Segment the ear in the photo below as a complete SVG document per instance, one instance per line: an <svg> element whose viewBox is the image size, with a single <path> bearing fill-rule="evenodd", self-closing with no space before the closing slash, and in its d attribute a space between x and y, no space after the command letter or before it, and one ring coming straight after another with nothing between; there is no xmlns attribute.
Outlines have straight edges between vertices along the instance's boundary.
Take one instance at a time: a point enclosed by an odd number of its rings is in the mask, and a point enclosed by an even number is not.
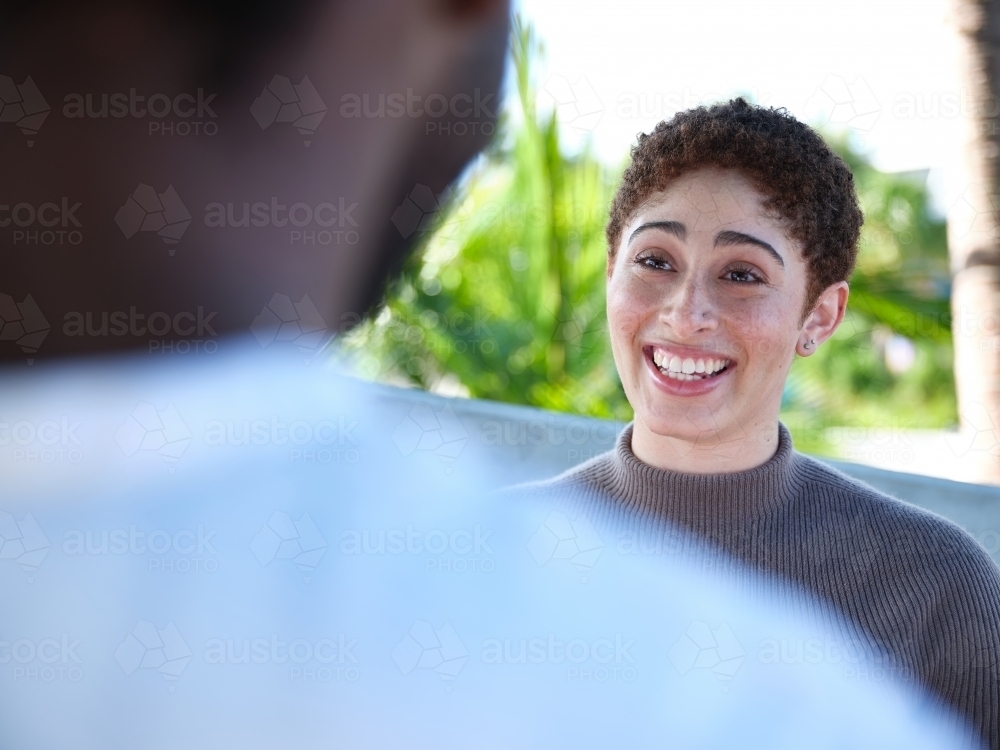
<svg viewBox="0 0 1000 750"><path fill-rule="evenodd" d="M796 352L801 356L810 356L817 350L818 346L833 335L843 320L849 295L849 285L845 280L830 286L821 293L812 311L807 317L802 325L796 347Z"/></svg>

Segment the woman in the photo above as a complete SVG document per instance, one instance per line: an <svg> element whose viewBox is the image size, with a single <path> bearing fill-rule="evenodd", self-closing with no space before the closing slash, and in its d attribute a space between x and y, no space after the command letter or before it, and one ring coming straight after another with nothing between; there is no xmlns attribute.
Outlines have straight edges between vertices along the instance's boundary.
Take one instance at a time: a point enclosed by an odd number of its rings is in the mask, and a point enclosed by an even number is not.
<svg viewBox="0 0 1000 750"><path fill-rule="evenodd" d="M947 521L885 495L795 451L778 414L784 383L794 356L812 356L843 321L862 222L851 173L815 132L780 110L757 107L738 100L680 113L640 138L612 206L608 227L607 312L615 362L636 419L620 435L615 449L543 485L595 520L653 518L685 529L744 568L766 572L807 590L841 613L896 664L963 714L996 749L1000 742L1000 573L988 555L965 532Z"/></svg>

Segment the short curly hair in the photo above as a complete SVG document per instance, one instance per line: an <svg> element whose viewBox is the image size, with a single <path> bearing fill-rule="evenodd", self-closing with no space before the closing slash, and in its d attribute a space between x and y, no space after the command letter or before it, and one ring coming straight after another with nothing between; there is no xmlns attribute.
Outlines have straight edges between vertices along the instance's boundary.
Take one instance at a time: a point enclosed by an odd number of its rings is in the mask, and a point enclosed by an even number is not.
<svg viewBox="0 0 1000 750"><path fill-rule="evenodd" d="M667 188L677 177L703 167L715 167L739 171L765 197L764 207L786 222L789 236L801 244L809 274L804 315L810 312L820 293L830 285L850 277L856 261L859 237L864 218L858 203L853 176L847 164L829 148L819 134L781 109L754 105L739 97L730 101L679 112L672 119L659 123L652 133L640 135L611 206L606 232L610 254L613 258L625 226L648 197Z"/></svg>

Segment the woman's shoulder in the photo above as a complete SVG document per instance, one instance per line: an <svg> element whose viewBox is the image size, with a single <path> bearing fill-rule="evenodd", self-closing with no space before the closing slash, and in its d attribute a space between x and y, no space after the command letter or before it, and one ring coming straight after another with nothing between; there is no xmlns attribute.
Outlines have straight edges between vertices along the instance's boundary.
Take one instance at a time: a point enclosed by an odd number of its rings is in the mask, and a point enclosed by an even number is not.
<svg viewBox="0 0 1000 750"><path fill-rule="evenodd" d="M920 568L961 569L967 574L985 576L1000 583L1000 571L985 549L966 531L955 523L931 511L884 492L820 460L796 452L794 462L800 498L806 511L813 509L825 522L827 527L843 524L849 527L859 542L889 557L904 560Z"/></svg>

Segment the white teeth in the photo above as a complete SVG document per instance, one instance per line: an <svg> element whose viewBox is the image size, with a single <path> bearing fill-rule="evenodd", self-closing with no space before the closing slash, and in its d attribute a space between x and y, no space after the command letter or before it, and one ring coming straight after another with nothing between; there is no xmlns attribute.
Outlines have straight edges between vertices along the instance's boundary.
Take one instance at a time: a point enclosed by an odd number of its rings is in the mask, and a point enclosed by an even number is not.
<svg viewBox="0 0 1000 750"><path fill-rule="evenodd" d="M670 377L680 380L699 380L717 373L723 369L731 362L727 359L701 358L696 360L690 357L683 359L676 355L672 355L667 351L661 349L653 348L652 358L657 367Z"/></svg>

